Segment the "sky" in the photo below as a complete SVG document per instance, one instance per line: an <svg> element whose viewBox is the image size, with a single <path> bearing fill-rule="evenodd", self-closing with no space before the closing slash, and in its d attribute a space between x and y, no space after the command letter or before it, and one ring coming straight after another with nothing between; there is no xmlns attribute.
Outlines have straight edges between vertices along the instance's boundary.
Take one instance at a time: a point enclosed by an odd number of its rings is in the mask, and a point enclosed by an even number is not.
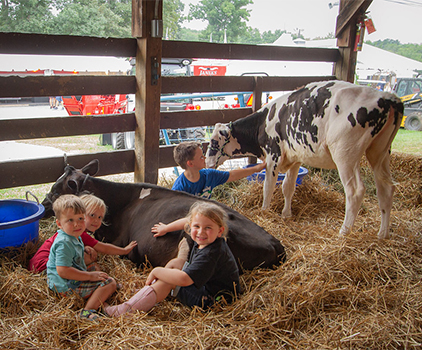
<svg viewBox="0 0 422 350"><path fill-rule="evenodd" d="M269 30L273 32L278 29L285 30L296 34L300 28L302 36L308 39L326 36L330 33L335 33L336 20L339 10L338 4L330 8L329 4L336 4L339 0L253 0L254 4L247 7L251 12L248 25L254 28L258 28L261 32ZM374 0L368 9L368 15L373 21L376 31L371 34L365 33L365 40L374 41L388 39L399 40L402 44L409 43L422 44L422 0ZM185 22L183 26L194 29L205 29L206 23L198 20L190 22ZM185 5L185 11L189 9L188 3L196 4L200 0L181 0Z"/></svg>

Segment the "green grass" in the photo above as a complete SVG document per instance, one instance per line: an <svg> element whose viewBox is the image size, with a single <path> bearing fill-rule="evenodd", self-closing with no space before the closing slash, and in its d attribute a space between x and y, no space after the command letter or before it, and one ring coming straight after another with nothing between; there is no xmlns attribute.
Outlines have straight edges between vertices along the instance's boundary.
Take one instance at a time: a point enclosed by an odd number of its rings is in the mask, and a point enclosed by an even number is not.
<svg viewBox="0 0 422 350"><path fill-rule="evenodd" d="M50 190L52 184L44 184L40 185L35 185L5 189L0 189L0 200L11 199L26 199L26 191L28 191L38 198L39 202L41 202L44 200L45 196ZM35 201L33 196L29 195L28 198L31 201Z"/></svg>
<svg viewBox="0 0 422 350"><path fill-rule="evenodd" d="M405 153L422 156L422 131L413 131L402 129L400 129L397 134L392 144L392 150L396 152L400 152Z"/></svg>

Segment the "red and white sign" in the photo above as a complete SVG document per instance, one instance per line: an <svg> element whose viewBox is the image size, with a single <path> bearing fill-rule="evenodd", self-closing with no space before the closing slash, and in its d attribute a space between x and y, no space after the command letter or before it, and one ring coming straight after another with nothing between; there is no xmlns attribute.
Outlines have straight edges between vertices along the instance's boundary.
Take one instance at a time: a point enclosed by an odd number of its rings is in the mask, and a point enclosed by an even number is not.
<svg viewBox="0 0 422 350"><path fill-rule="evenodd" d="M194 70L194 76L224 76L226 72L226 66L193 66Z"/></svg>

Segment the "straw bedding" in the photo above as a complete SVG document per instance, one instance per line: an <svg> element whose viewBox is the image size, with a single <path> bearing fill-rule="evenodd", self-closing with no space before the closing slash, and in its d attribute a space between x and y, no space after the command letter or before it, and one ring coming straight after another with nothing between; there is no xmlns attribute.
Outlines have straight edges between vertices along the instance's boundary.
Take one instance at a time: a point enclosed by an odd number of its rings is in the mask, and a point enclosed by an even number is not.
<svg viewBox="0 0 422 350"><path fill-rule="evenodd" d="M391 221L392 238L380 242L376 236L379 225L379 212L371 173L366 162L362 162L362 172L368 190L352 233L343 239L338 236L344 213L344 197L335 172L313 170L296 191L293 201L293 218L281 219L283 201L281 189L276 189L270 211L263 212L259 209L262 202L262 185L249 183L244 180L227 185L216 193L218 200L224 202L256 222L281 241L287 252L287 262L275 270L257 269L241 276L242 295L231 305L219 305L207 313L197 309L192 310L171 299L166 300L147 313L139 312L132 316L115 319L104 318L98 323L80 319L78 311L83 307L83 301L77 297L61 299L48 290L45 276L30 274L24 266L38 247L34 243L0 256L0 348L21 349L73 349L86 348L119 349L143 348L148 349L351 349L404 349L421 348L422 341L422 158L399 154L392 154L392 174L397 182ZM99 264L123 286L111 299L112 303L122 302L143 285L151 267L136 268L130 261L118 257L102 256ZM52 220L41 220L41 241L55 232L55 226Z"/></svg>

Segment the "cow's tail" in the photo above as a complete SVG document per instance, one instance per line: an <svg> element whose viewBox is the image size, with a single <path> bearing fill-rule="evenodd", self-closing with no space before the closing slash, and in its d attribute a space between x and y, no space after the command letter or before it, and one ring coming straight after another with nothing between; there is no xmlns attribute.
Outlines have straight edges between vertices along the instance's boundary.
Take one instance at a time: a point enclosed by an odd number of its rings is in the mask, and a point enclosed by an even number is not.
<svg viewBox="0 0 422 350"><path fill-rule="evenodd" d="M390 185L396 185L397 183L392 179L390 170L390 166L386 167L385 164L385 157L390 157L391 151L391 146L394 139L400 127L402 121L404 108L403 104L398 97L394 96L391 102L388 113L387 121L386 125L392 123L394 126L394 128L388 137L388 139L385 145L385 149L381 153L382 159L374 165L379 169L376 172L382 181Z"/></svg>

